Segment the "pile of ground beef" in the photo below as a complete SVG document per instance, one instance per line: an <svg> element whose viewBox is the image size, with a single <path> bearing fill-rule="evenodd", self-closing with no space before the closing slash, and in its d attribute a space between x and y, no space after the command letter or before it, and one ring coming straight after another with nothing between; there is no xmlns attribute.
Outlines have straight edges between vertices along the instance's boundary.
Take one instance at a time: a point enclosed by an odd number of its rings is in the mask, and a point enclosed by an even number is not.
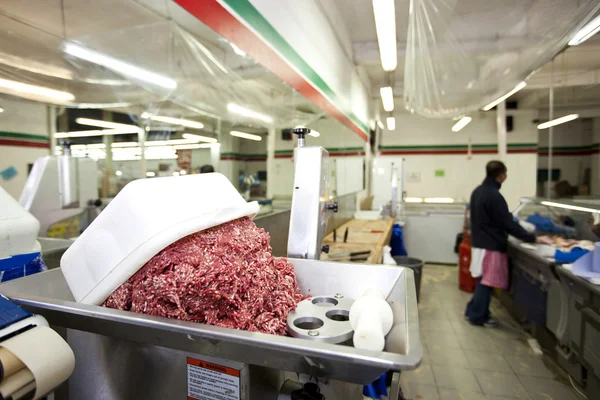
<svg viewBox="0 0 600 400"><path fill-rule="evenodd" d="M282 335L287 333L286 317L304 297L301 293L296 279L293 265L285 258L273 258L269 234L256 226L250 218L245 217L216 227L187 236L172 244L153 257L135 274L111 294L103 304L107 307L152 315L210 324L217 326Z"/></svg>

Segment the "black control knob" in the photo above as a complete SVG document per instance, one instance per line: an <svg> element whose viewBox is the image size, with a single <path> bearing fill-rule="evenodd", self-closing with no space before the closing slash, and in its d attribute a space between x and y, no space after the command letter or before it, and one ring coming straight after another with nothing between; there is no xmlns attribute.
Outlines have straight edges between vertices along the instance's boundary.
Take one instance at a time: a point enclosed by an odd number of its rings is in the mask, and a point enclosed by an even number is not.
<svg viewBox="0 0 600 400"><path fill-rule="evenodd" d="M327 253L329 253L330 249L330 246L328 245L323 245L322 248L322 252Z"/></svg>
<svg viewBox="0 0 600 400"><path fill-rule="evenodd" d="M296 134L300 136L303 136L310 133L311 131L311 129L302 127L304 128L294 128L292 131L293 134Z"/></svg>
<svg viewBox="0 0 600 400"><path fill-rule="evenodd" d="M336 202L328 204L327 203L326 209L334 212L335 213L339 212L338 211L338 203Z"/></svg>

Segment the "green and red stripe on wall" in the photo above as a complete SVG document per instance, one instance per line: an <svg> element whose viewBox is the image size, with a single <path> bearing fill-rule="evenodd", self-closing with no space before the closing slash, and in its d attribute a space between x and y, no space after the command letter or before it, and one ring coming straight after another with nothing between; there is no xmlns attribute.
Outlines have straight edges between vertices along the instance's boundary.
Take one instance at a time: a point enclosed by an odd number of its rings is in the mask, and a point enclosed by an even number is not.
<svg viewBox="0 0 600 400"><path fill-rule="evenodd" d="M381 155L468 155L468 144L458 144L456 145L421 145L399 146L380 146ZM524 153L536 154L538 151L536 143L515 143L511 144L507 144L507 154ZM471 146L471 154L496 154L498 150L497 144L475 144Z"/></svg>
<svg viewBox="0 0 600 400"><path fill-rule="evenodd" d="M256 154L226 153L222 153L220 159L223 161L235 161L250 162L259 161L266 162L267 157L266 154ZM364 148L360 147L351 147L349 148L328 148L329 156L334 157L365 156ZM292 158L293 156L293 150L279 150L275 152L275 159Z"/></svg>
<svg viewBox="0 0 600 400"><path fill-rule="evenodd" d="M220 156L220 160L225 161L232 161L253 162L265 162L267 158L265 154L252 154L230 153L222 153Z"/></svg>
<svg viewBox="0 0 600 400"><path fill-rule="evenodd" d="M580 146L559 146L553 147L552 156L587 156L600 153L600 143L595 143L595 144ZM538 149L538 156L549 156L549 147L542 147Z"/></svg>
<svg viewBox="0 0 600 400"><path fill-rule="evenodd" d="M329 157L339 157L360 156L364 156L365 152L363 147L351 147L347 148L329 148L325 149L329 152ZM275 152L275 158L293 158L293 150L279 150Z"/></svg>
<svg viewBox="0 0 600 400"><path fill-rule="evenodd" d="M345 109L341 106L341 99L292 47L248 0L174 0L183 8L223 37L241 48L258 62L323 110L353 131L364 140L368 140L368 128L366 123L358 118L351 110Z"/></svg>
<svg viewBox="0 0 600 400"><path fill-rule="evenodd" d="M11 132L0 132L0 146L32 147L33 148L42 148L49 149L49 139L47 136L31 134Z"/></svg>

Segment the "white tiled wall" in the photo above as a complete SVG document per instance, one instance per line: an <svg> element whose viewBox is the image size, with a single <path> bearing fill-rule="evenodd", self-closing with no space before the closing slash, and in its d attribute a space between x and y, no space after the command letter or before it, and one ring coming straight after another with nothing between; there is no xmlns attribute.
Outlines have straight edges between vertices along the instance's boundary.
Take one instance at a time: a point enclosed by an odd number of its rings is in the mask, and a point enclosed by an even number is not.
<svg viewBox="0 0 600 400"><path fill-rule="evenodd" d="M399 163L401 159L405 158L405 190L410 197L450 197L468 200L472 191L485 177L485 165L488 161L499 158L494 154L475 154L469 159L466 154L454 155L381 155L375 159L373 176L375 194L374 208L391 199L391 187L387 184L377 184L376 180L389 182L392 162ZM381 140L381 146L421 146L466 145L470 140L472 144L497 144L495 112L473 114L473 121L457 134L451 131L453 121L427 119L403 113L396 113L396 130L392 132L384 130ZM508 154L506 160L509 178L501 190L511 207L516 206L520 197L536 195L537 154L527 153L525 154ZM519 111L513 115L513 131L507 134L508 143L537 143L537 130L534 123L535 112ZM444 170L444 177L435 177L435 170ZM407 179L409 175L413 176L412 180Z"/></svg>
<svg viewBox="0 0 600 400"><path fill-rule="evenodd" d="M387 203L391 198L391 186L385 183L390 181L391 172L391 163L400 163L404 157L405 179L404 189L409 197L449 197L468 200L473 189L482 182L485 177L485 166L488 161L495 159L494 155L474 155L469 161L466 156L454 155L437 155L433 156L415 155L408 156L380 156L375 161L373 175L375 200L372 206L376 209L382 204ZM520 197L534 196L536 191L537 158L536 154L509 154L505 160L508 170L508 178L501 190L510 207L516 207ZM435 170L444 170L444 177L435 176ZM410 175L420 177L412 180L407 179Z"/></svg>

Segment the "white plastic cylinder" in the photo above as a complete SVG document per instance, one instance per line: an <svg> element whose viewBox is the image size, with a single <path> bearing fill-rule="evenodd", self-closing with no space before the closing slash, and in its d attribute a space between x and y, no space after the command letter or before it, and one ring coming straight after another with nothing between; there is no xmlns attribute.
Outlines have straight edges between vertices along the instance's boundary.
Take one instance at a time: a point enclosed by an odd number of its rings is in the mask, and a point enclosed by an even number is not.
<svg viewBox="0 0 600 400"><path fill-rule="evenodd" d="M350 310L349 317L351 325L354 331L353 341L356 348L374 351L382 351L385 346L385 337L392 327L393 321L393 313L391 308L385 299L385 295L380 290L374 289L368 289L363 296L355 301Z"/></svg>

